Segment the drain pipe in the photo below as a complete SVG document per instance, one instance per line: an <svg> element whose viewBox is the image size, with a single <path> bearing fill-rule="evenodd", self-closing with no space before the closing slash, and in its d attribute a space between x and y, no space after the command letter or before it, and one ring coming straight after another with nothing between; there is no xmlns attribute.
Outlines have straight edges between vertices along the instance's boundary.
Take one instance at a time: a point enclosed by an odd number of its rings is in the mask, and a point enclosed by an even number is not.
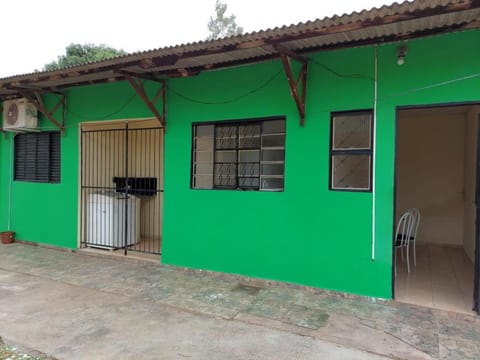
<svg viewBox="0 0 480 360"><path fill-rule="evenodd" d="M10 142L11 143L10 148L10 172L9 176L8 197L8 210L7 229L9 231L11 231L11 227L12 199L12 194L13 172L13 167L14 145L14 138L13 136Z"/></svg>
<svg viewBox="0 0 480 360"><path fill-rule="evenodd" d="M378 45L375 45L374 52L374 93L373 116L373 132L372 147L373 151L372 160L372 222L372 236L371 259L373 261L375 261L376 229L376 137L377 115L378 91Z"/></svg>

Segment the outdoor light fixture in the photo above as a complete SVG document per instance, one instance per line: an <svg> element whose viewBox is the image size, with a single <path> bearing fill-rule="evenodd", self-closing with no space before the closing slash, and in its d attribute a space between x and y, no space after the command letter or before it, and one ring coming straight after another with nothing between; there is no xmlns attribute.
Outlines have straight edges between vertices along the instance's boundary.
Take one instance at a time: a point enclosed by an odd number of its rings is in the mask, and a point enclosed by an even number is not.
<svg viewBox="0 0 480 360"><path fill-rule="evenodd" d="M398 55L397 56L397 63L399 66L403 65L405 61L405 57L407 53L407 49L406 46L399 46L397 50Z"/></svg>

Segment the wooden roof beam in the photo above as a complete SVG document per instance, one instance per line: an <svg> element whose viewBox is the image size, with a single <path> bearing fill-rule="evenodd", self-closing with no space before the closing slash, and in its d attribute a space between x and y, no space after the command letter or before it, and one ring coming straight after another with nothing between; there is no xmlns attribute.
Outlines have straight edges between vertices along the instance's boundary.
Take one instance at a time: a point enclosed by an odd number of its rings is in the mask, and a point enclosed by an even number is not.
<svg viewBox="0 0 480 360"><path fill-rule="evenodd" d="M56 120L53 115L58 109L61 104L65 110L65 106L66 98L62 93L62 96L58 102L51 111L47 109L43 101L40 93L38 92L31 93L24 90L19 90L19 93L30 102L50 121L60 130L63 134L65 130L64 124L65 120L65 111L63 111L63 119L61 123Z"/></svg>
<svg viewBox="0 0 480 360"><path fill-rule="evenodd" d="M306 87L308 68L308 58L297 54L283 46L279 44L273 45L279 53L282 64L289 84L291 95L295 102L300 118L300 124L303 128L305 120ZM302 64L298 77L295 79L291 63L291 59L301 62Z"/></svg>
<svg viewBox="0 0 480 360"><path fill-rule="evenodd" d="M145 90L143 82L141 80L137 82L137 81L133 76L129 75L124 75L126 79L130 84L136 92L163 127L166 127L166 82L162 80L162 85L157 93L154 98L150 100ZM161 95L163 104L162 109L162 114L156 109L155 104L158 100Z"/></svg>
<svg viewBox="0 0 480 360"><path fill-rule="evenodd" d="M308 63L308 58L304 56L298 54L281 44L274 44L273 46L276 51L280 54L283 54L295 60L304 64Z"/></svg>
<svg viewBox="0 0 480 360"><path fill-rule="evenodd" d="M373 19L360 20L355 16L350 16L352 20L329 26L320 26L309 30L298 32L287 30L285 34L280 34L257 39L262 33L252 36L244 35L234 39L232 43L207 48L208 42L204 44L197 44L198 48L183 50L181 46L164 49L156 52L152 50L143 54L128 55L123 58L107 60L99 63L88 64L72 68L34 74L29 75L17 81L21 83L32 83L69 78L95 73L113 71L120 68L125 68L138 66L147 70L165 66L175 65L179 60L189 58L206 55L211 55L238 50L272 45L279 42L284 43L289 41L306 39L318 36L328 35L360 30L366 28L385 25L434 16L475 9L480 7L480 0L468 0L436 6L418 9L408 12L395 13Z"/></svg>
<svg viewBox="0 0 480 360"><path fill-rule="evenodd" d="M0 132L4 134L4 138L6 138L7 132L2 128L0 128ZM0 104L0 112L4 113L3 112L3 104Z"/></svg>
<svg viewBox="0 0 480 360"><path fill-rule="evenodd" d="M164 66L173 65L177 63L179 59L178 55L172 54L173 55L161 56L156 56L148 58L143 59L139 61L138 66L139 66L144 69L148 69L156 67Z"/></svg>
<svg viewBox="0 0 480 360"><path fill-rule="evenodd" d="M56 88L52 86L44 87L37 86L26 84L12 84L8 86L5 87L8 89L14 91L38 92L44 93L42 92L54 94L62 96L65 94Z"/></svg>
<svg viewBox="0 0 480 360"><path fill-rule="evenodd" d="M138 78L151 81L162 83L164 82L164 79L161 79L152 73L138 73L130 71L124 69L120 69L115 71L115 72L125 76L129 76L134 78Z"/></svg>
<svg viewBox="0 0 480 360"><path fill-rule="evenodd" d="M24 87L27 84L52 81L58 81L64 79L79 77L92 74L102 73L106 73L117 70L135 66L139 66L144 69L148 69L156 67L175 65L179 58L177 55L160 55L145 59L139 59L121 62L119 59L116 63L107 65L103 64L108 61L99 62L96 67L95 64L81 65L75 67L70 70L69 68L46 72L42 72L38 74L32 74L23 79L16 80L8 85L20 86ZM85 66L89 68L81 68Z"/></svg>
<svg viewBox="0 0 480 360"><path fill-rule="evenodd" d="M321 27L300 33L285 35L278 39L273 39L267 42L273 45L277 42L281 42L284 43L289 41L300 40L318 36L337 34L352 31L360 30L371 27L394 24L395 23L446 14L450 14L451 12L472 10L480 7L480 0L469 0L471 1L460 2L460 3L438 6L434 8L419 9L406 13L389 15L373 20L354 21L326 27Z"/></svg>

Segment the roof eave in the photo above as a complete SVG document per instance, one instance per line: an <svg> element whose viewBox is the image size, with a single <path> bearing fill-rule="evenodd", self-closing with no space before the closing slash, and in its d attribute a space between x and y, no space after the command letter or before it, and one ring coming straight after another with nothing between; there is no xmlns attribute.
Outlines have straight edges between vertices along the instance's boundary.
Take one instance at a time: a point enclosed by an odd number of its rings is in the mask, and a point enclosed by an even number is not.
<svg viewBox="0 0 480 360"><path fill-rule="evenodd" d="M14 98L20 96L18 89L28 89L42 92L57 91L70 87L123 80L125 70L144 78L153 77L171 77L195 75L200 72L260 62L277 58L279 54L275 47L279 44L299 53L305 53L405 40L453 31L458 31L480 27L480 0L432 0L409 3L396 4L340 17L329 18L282 28L251 33L228 38L158 49L59 70L22 75L0 79L0 99ZM395 24L401 24L412 31L396 32L381 31ZM422 27L421 21L438 19L438 26ZM453 14L459 18L455 21L443 18ZM370 30L374 35L361 35Z"/></svg>

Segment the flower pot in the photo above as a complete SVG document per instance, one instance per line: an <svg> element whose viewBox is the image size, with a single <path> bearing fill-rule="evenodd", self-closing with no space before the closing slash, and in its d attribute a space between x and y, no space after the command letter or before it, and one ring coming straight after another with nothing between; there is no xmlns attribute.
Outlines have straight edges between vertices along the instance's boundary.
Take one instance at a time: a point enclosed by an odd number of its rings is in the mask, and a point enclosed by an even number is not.
<svg viewBox="0 0 480 360"><path fill-rule="evenodd" d="M0 232L0 235L2 244L9 244L13 242L14 240L14 238L15 232L11 231L3 231L5 232Z"/></svg>

